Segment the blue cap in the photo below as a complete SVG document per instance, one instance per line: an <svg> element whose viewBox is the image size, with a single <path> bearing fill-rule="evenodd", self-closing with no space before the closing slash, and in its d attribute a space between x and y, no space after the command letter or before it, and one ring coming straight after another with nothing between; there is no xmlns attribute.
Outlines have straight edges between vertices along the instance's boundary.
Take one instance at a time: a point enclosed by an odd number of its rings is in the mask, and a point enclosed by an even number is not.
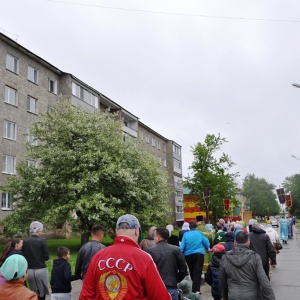
<svg viewBox="0 0 300 300"><path fill-rule="evenodd" d="M116 224L116 229L129 229L140 228L140 225L138 219L134 216L130 214L126 214L119 217ZM120 226L121 223L127 223L128 225L123 226L125 225Z"/></svg>

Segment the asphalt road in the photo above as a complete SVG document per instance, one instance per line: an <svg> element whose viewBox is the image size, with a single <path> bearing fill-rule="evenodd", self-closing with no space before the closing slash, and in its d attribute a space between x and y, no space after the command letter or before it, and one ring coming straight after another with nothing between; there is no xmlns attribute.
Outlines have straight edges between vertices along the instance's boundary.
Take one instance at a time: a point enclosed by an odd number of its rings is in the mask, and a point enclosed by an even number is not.
<svg viewBox="0 0 300 300"><path fill-rule="evenodd" d="M292 300L296 299L300 299L300 278L299 274L300 270L300 231L294 227L294 238L289 240L287 245L283 245L283 248L277 256L277 266L274 268L272 268L272 272L270 280L273 289L277 300L281 300L288 299ZM76 281L72 282L72 294L73 300L78 300L82 285L81 279ZM211 293L211 287L204 282L201 286L201 290L203 294L201 296L201 300L213 300ZM47 296L46 299L50 300L50 296Z"/></svg>

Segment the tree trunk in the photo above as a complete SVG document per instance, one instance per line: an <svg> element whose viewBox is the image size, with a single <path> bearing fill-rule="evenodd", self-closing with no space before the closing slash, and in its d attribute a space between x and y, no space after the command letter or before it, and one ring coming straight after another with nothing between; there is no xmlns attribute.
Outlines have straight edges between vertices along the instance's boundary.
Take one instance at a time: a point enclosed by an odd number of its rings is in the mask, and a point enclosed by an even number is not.
<svg viewBox="0 0 300 300"><path fill-rule="evenodd" d="M84 232L82 233L81 234L81 246L82 246L89 241L90 233L88 232Z"/></svg>

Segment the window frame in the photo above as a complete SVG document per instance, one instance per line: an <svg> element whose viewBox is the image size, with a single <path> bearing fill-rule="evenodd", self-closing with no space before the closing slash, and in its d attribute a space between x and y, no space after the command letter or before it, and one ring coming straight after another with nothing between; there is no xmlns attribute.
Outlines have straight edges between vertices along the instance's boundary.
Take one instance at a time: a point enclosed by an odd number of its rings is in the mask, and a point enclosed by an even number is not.
<svg viewBox="0 0 300 300"><path fill-rule="evenodd" d="M15 175L16 173L16 157L8 155L3 155L2 164L2 173L7 174ZM10 160L8 163L8 159ZM4 161L5 159L5 163ZM9 170L8 168L9 166Z"/></svg>
<svg viewBox="0 0 300 300"><path fill-rule="evenodd" d="M99 102L98 104L99 99L98 95L88 90L74 81L72 81L72 95L78 98L84 102L98 109L99 107Z"/></svg>
<svg viewBox="0 0 300 300"><path fill-rule="evenodd" d="M16 57L8 53L7 52L6 61L6 69L18 75L19 73L19 59Z"/></svg>
<svg viewBox="0 0 300 300"><path fill-rule="evenodd" d="M48 78L48 90L49 92L54 94L57 95L57 80L56 80L52 78ZM51 85L51 81L53 84L53 89L52 91Z"/></svg>
<svg viewBox="0 0 300 300"><path fill-rule="evenodd" d="M37 166L37 161L31 159L27 159L26 162L27 167L31 167L36 168Z"/></svg>
<svg viewBox="0 0 300 300"><path fill-rule="evenodd" d="M17 106L17 90L9 86L5 86L5 97L4 102L11 105L16 106ZM12 97L10 96L13 92L14 94L14 104L11 100Z"/></svg>
<svg viewBox="0 0 300 300"><path fill-rule="evenodd" d="M38 85L38 83L39 71L33 67L29 65L28 66L27 79L31 82Z"/></svg>
<svg viewBox="0 0 300 300"><path fill-rule="evenodd" d="M3 129L3 137L10 140L15 141L17 140L17 124L13 122L8 120L4 120Z"/></svg>
<svg viewBox="0 0 300 300"><path fill-rule="evenodd" d="M1 203L1 210L12 210L12 195L6 192L2 192ZM4 201L4 195L5 197L5 206L3 205Z"/></svg>
<svg viewBox="0 0 300 300"><path fill-rule="evenodd" d="M34 113L32 114L37 114L37 101L39 101L35 98L28 95L27 98L27 112ZM34 102L34 110L35 111L31 110L31 105L32 101L31 100L35 101Z"/></svg>

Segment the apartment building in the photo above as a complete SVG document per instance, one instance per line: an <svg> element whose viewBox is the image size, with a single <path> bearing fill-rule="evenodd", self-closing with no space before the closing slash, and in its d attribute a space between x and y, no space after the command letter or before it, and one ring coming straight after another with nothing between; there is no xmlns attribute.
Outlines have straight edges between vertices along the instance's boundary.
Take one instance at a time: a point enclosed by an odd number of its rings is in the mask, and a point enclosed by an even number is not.
<svg viewBox="0 0 300 300"><path fill-rule="evenodd" d="M111 112L118 112L123 124L124 139L138 137L138 132L144 132L151 141L151 146L145 141L145 148L159 158L162 164L162 169L168 173L169 181L176 191L175 195L170 195L170 204L174 209L174 216L177 221L183 221L182 189L181 182L181 162L180 145L163 137L139 121L138 117L134 115L95 89L71 74L62 71L6 36L0 33L0 126L2 134L0 145L0 155L2 159L2 169L0 173L0 184L5 186L8 176L16 176L16 165L23 160L29 165L37 166L37 162L26 155L25 142L36 144L36 140L30 133L29 128L32 123L38 120L40 114L45 112L63 99L69 99L73 105L80 105L91 110L97 109L102 110L110 108ZM0 220L12 211L11 195L0 191L1 198Z"/></svg>

